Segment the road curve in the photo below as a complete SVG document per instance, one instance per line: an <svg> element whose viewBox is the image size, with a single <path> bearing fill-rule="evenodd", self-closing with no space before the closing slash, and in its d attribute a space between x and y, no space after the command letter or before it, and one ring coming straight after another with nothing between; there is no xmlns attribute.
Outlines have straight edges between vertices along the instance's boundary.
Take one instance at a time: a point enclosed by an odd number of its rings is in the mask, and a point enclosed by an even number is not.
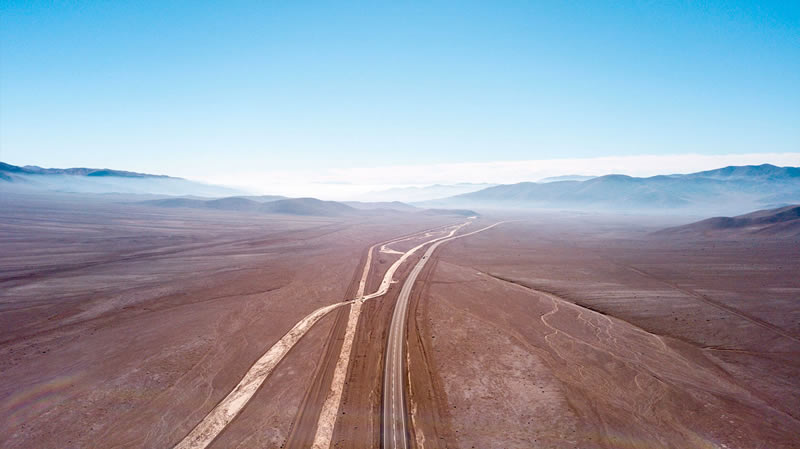
<svg viewBox="0 0 800 449"><path fill-rule="evenodd" d="M372 252L378 244L369 248L367 261L365 265L356 299L351 305L344 340L341 347L339 358L336 364L329 392L320 411L315 434L311 449L327 449L331 447L333 433L341 402L345 380L353 347L355 332L360 316L361 307L364 301L384 295L393 281L394 274L400 265L418 250L426 245L454 235L457 230L470 222L466 222L458 225L447 226L443 229L452 228L448 234L424 242L405 252L390 250L391 252L402 255L386 272L378 290L369 295L365 295L366 283L371 264ZM386 246L393 243L409 240L422 233L418 233L408 237L403 237L386 242L381 247L381 252L386 252ZM423 231L428 236L432 231Z"/></svg>
<svg viewBox="0 0 800 449"><path fill-rule="evenodd" d="M381 442L384 449L406 449L410 446L409 439L409 429L406 410L405 393L404 347L405 339L405 327L409 297L417 277L438 246L449 241L478 233L503 223L499 222L478 230L464 234L448 237L437 241L430 246L405 280L395 306L390 326L386 352L386 361L384 367L382 434Z"/></svg>
<svg viewBox="0 0 800 449"><path fill-rule="evenodd" d="M299 322L264 354L261 358L254 363L236 387L195 426L192 431L173 447L173 449L205 449L233 419L237 416L277 365L289 351L305 334L313 325L328 313L339 307L383 295L391 282L391 274L388 280L385 278L379 290L368 296L364 296L364 291L372 257L374 245L370 247L356 298L322 307L314 311ZM421 246L419 246L404 254L403 261ZM425 230L410 235L414 236L423 233L428 233L434 230ZM389 243L407 239L407 236L400 239L390 240ZM397 267L393 265L391 272L393 274Z"/></svg>

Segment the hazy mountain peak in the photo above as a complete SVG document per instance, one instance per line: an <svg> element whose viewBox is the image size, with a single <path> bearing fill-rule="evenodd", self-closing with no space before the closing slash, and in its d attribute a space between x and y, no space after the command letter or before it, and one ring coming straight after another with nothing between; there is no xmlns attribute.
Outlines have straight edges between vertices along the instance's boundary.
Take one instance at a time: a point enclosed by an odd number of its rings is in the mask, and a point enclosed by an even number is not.
<svg viewBox="0 0 800 449"><path fill-rule="evenodd" d="M104 168L101 169L95 168L75 167L62 169L58 168L45 168L34 165L17 166L10 164L0 162L0 171L23 174L34 175L60 175L83 176L105 176L163 178L182 179L167 176L142 173Z"/></svg>
<svg viewBox="0 0 800 449"><path fill-rule="evenodd" d="M177 195L192 195L209 197L228 196L244 193L236 189L206 184L181 178L119 170L88 168L44 168L30 165L18 166L0 162L0 188L9 190L75 193L102 193Z"/></svg>
<svg viewBox="0 0 800 449"><path fill-rule="evenodd" d="M714 178L762 178L766 177L787 179L800 177L800 167L781 167L770 164L763 164L759 165L729 166L717 169L704 171L691 174L690 176Z"/></svg>
<svg viewBox="0 0 800 449"><path fill-rule="evenodd" d="M734 166L683 175L663 175L644 178L620 174L610 174L582 181L558 181L546 183L523 182L514 184L502 185L421 204L430 207L453 207L519 209L544 208L591 209L607 211L647 211L659 213L665 209L688 211L705 214L714 213L738 213L769 206L800 202L800 167L779 167L769 164L754 166Z"/></svg>
<svg viewBox="0 0 800 449"><path fill-rule="evenodd" d="M559 176L555 176L543 178L538 181L540 183L545 183L567 181L584 181L596 178L596 176L576 175L561 175Z"/></svg>

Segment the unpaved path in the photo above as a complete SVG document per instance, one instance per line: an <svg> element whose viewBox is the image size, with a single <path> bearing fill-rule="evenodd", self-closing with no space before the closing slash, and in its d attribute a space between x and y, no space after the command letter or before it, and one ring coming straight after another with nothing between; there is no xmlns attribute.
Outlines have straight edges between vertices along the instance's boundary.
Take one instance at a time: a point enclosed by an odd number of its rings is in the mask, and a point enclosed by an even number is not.
<svg viewBox="0 0 800 449"><path fill-rule="evenodd" d="M366 262L364 266L357 293L357 298L351 306L345 333L345 337L335 369L331 385L343 385L350 353L352 348L353 337L360 314L362 301L358 300L363 297L371 265L372 255L376 245L369 248ZM319 417L315 437L311 447L315 448L328 447L332 436L335 419L335 415L338 410L338 405L341 399L341 388L337 390L332 387L326 399ZM385 248L383 244L381 251Z"/></svg>
<svg viewBox="0 0 800 449"><path fill-rule="evenodd" d="M362 304L366 300L384 295L393 281L394 274L401 264L423 246L450 237L458 230L471 222L467 222L453 226L449 234L426 241L404 253L390 250L403 255L392 264L385 274L378 290L372 294L364 296L364 289L369 271L371 257L374 246L370 248L368 262L365 266L360 285L358 296L351 307L344 341L341 348L340 356L337 362L331 387L319 417L317 428L312 448L317 449L326 449L330 447L334 428L341 402L347 370L350 363L355 332L358 324ZM382 245L380 251L385 252L386 245L410 239L403 238ZM430 232L426 232L425 236L431 236Z"/></svg>
<svg viewBox="0 0 800 449"><path fill-rule="evenodd" d="M301 320L255 363L231 392L214 408L204 418L188 435L176 445L173 449L205 449L242 410L277 365L289 351L316 322L333 310L345 305L357 303L355 315L352 307L349 315L345 340L350 342L347 349L348 360L361 303L366 299L384 295L391 282L391 278L398 266L420 247L439 239L434 239L416 247L406 253L390 267L378 291L365 297L364 292L371 263L373 251L376 245L370 247L356 298L319 308ZM347 363L343 370L339 369L341 354L334 375L334 385L343 384ZM337 406L333 408L334 419L325 420L331 422L327 440L330 440L339 400L330 398L330 392L325 404L331 399ZM417 232L410 237L393 240L388 243L406 240L420 234L430 235L431 230ZM454 226L450 235L467 223ZM338 398L341 399L341 388L338 388Z"/></svg>
<svg viewBox="0 0 800 449"><path fill-rule="evenodd" d="M202 449L208 446L213 440L239 413L280 361L294 345L314 324L331 311L339 307L350 303L352 301L346 301L319 308L300 321L256 362L232 391L180 442L176 445L174 449Z"/></svg>

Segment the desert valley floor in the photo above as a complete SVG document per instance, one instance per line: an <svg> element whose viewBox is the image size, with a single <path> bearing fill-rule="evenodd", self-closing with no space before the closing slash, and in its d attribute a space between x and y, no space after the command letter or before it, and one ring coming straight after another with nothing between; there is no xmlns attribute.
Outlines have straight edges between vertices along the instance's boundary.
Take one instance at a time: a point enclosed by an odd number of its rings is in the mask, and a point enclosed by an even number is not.
<svg viewBox="0 0 800 449"><path fill-rule="evenodd" d="M362 448L384 446L385 367L394 310L410 277L406 320L399 330L404 389L400 411L409 448L800 448L800 240L791 237L725 238L658 234L653 232L691 219L564 213L517 215L390 212L359 217L317 217L157 207L67 197L57 201L8 195L0 199L0 448L293 448L320 447ZM248 396L227 400L251 374L259 379ZM237 410L224 419L225 403Z"/></svg>

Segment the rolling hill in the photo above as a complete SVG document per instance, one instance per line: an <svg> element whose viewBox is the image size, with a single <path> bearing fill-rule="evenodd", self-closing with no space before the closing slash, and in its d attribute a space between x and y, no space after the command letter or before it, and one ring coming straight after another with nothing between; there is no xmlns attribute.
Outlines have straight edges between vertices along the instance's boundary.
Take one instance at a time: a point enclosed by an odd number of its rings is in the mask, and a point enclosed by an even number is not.
<svg viewBox="0 0 800 449"><path fill-rule="evenodd" d="M282 214L316 216L338 216L359 215L358 210L345 204L333 201L325 201L313 198L293 198L264 203L259 209L260 212Z"/></svg>
<svg viewBox="0 0 800 449"><path fill-rule="evenodd" d="M28 192L53 192L107 194L111 193L130 194L179 195L191 195L209 197L218 197L235 195L243 193L235 189L192 181L181 178L117 170L88 168L44 168L36 166L17 166L0 162L0 189L9 191Z"/></svg>
<svg viewBox="0 0 800 449"><path fill-rule="evenodd" d="M144 201L139 204L161 207L174 208L187 208L210 209L225 211L249 212L298 215L325 216L356 215L358 210L344 204L331 201L324 201L312 198L277 199L270 201L258 201L242 197L230 197L210 200L204 200L185 198L173 198Z"/></svg>
<svg viewBox="0 0 800 449"><path fill-rule="evenodd" d="M422 209L418 214L431 215L444 215L466 217L478 216L481 215L472 210L466 209Z"/></svg>
<svg viewBox="0 0 800 449"><path fill-rule="evenodd" d="M614 211L645 211L654 212L666 210L699 213L741 213L754 209L780 206L800 202L800 167L781 167L765 164L757 166L735 166L684 175L665 175L643 178L612 174L581 181L559 181L543 183L527 182L491 187L475 192L418 204L427 207L456 207L510 209L557 208Z"/></svg>
<svg viewBox="0 0 800 449"><path fill-rule="evenodd" d="M44 168L37 166L16 166L6 163L0 162L0 172L9 175L62 175L102 177L109 176L133 178L170 178L169 176L148 174L126 171L106 169L82 168L69 168L65 169L51 168Z"/></svg>
<svg viewBox="0 0 800 449"><path fill-rule="evenodd" d="M258 201L245 197L230 197L210 200L191 198L171 198L142 201L137 204L142 205L169 208L180 208L211 209L225 211L246 212L272 214L337 217L358 216L362 217L389 214L415 213L429 215L473 216L478 214L472 210L449 209L420 209L400 202L382 203L352 202L348 204L341 202L320 200L315 198L283 198L270 201Z"/></svg>
<svg viewBox="0 0 800 449"><path fill-rule="evenodd" d="M653 234L660 236L690 236L740 237L744 236L763 237L800 237L800 205L793 205L781 208L762 210L743 215L732 217L715 217L689 224L665 229Z"/></svg>
<svg viewBox="0 0 800 449"><path fill-rule="evenodd" d="M384 202L373 202L351 201L344 201L343 203L354 208L364 210L385 210L408 211L417 211L421 209L409 204L398 201Z"/></svg>

